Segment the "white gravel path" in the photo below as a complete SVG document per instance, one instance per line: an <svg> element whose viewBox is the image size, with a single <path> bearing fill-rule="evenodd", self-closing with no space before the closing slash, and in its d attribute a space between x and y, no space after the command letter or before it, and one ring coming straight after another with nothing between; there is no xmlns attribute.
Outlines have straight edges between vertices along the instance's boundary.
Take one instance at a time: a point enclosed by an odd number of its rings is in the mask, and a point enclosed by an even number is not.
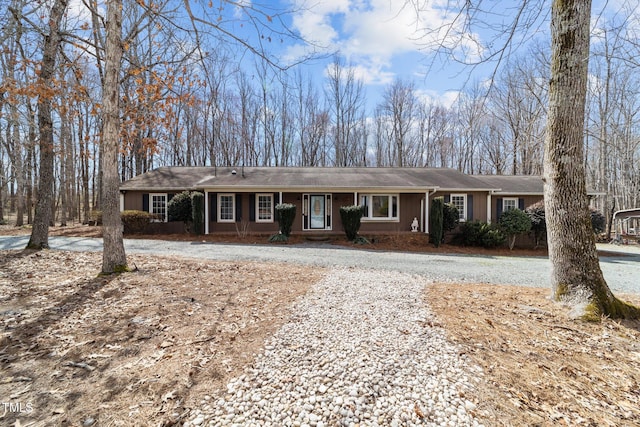
<svg viewBox="0 0 640 427"><path fill-rule="evenodd" d="M207 398L198 409L192 411L184 426L408 426L480 426L472 416L475 406L473 389L481 373L481 369L472 366L446 338L443 330L434 324L435 320L424 303L425 278L400 273L346 268L338 268L318 283L296 304L291 318L266 344L253 367L246 369L244 374L230 381L224 398Z"/></svg>

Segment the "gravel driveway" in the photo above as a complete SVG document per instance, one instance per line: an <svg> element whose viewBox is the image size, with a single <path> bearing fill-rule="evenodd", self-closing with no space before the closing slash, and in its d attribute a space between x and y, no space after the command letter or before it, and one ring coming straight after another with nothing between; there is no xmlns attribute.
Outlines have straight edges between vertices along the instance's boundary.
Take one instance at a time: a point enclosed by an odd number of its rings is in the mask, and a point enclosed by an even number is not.
<svg viewBox="0 0 640 427"><path fill-rule="evenodd" d="M274 244L248 245L131 239L125 239L126 253L170 255L219 260L272 261L297 263L310 265L352 267L378 269L421 275L432 281L475 283L506 284L542 287L549 287L551 266L549 260L543 257L476 256L447 254L403 253L361 250L355 250L324 244L310 243L284 246ZM614 293L629 293L640 294L640 283L637 276L640 265L640 250L634 247L603 245L600 249L619 251L621 255L601 257L601 266L608 284ZM75 237L49 237L51 249L78 251L101 251L102 239ZM29 236L0 236L0 249L23 249L26 245Z"/></svg>

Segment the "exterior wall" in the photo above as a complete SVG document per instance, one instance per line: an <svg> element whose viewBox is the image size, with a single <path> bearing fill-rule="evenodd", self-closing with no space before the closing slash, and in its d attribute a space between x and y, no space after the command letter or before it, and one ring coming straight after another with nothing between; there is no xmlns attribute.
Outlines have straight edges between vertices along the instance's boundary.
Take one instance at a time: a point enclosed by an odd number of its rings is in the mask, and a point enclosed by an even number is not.
<svg viewBox="0 0 640 427"><path fill-rule="evenodd" d="M242 223L248 226L248 233L258 233L263 234L276 233L278 229L278 222L268 223L259 223L251 221L250 206L254 205L250 201L250 197L255 197L255 193L236 193L236 202L240 200L241 207L236 213L241 211L242 215L239 222L237 214L235 223L219 223L211 213L216 206L212 199L217 198L217 193L209 193L209 233L236 233L236 224L240 227ZM317 234L340 234L344 232L340 217L340 207L354 204L354 193L331 193L331 230L303 230L304 219L303 214L303 193L286 193L282 193L282 202L296 205L296 217L292 229L292 233ZM411 224L414 217L420 220L421 216L421 205L424 194L399 194L399 220L391 221L362 221L361 233L386 233L406 231L411 231ZM305 194L330 194L319 191L319 193L304 193ZM278 192L273 194L277 202ZM422 231L425 225L421 224Z"/></svg>
<svg viewBox="0 0 640 427"><path fill-rule="evenodd" d="M240 207L236 212L236 223L221 223L215 220L216 193L209 193L208 205L209 215L209 233L236 233L246 227L248 233L271 234L276 233L278 229L277 221L266 223L251 221L252 216L251 209L255 209L255 203L249 199L255 198L255 193L236 193L236 203L240 203ZM421 233L425 230L425 213L422 206L425 195L421 193L400 193L399 198L399 219L394 221L372 221L363 220L360 232L366 234L406 232L411 231L411 224L414 217L419 219ZM297 205L296 216L292 229L292 233L317 234L343 234L343 228L341 223L339 210L341 206L351 205L355 202L353 193L331 193L331 230L303 230L303 193L284 192L282 202ZM487 221L487 192L437 192L429 197L430 202L436 197L446 197L452 194L467 194L467 203L472 195L472 217L467 220ZM144 210L143 197L151 192L145 191L127 191L124 195L124 210ZM153 232L162 233L179 233L184 231L182 223L172 222L168 223L154 223L150 228ZM491 222L497 221L498 215L498 200L511 196L492 195L491 200ZM542 199L542 195L536 196L521 196L523 206L527 207ZM279 192L274 192L274 205L278 203ZM157 190L156 193L166 193L170 195L178 192ZM316 194L325 194L321 192Z"/></svg>
<svg viewBox="0 0 640 427"><path fill-rule="evenodd" d="M149 192L133 191L127 191L124 195L124 210L143 210L143 194L147 194Z"/></svg>
<svg viewBox="0 0 640 427"><path fill-rule="evenodd" d="M472 221L474 220L486 222L487 220L487 192L468 192L460 191L450 192L452 191L442 192L439 191L430 196L430 202L429 206L431 206L431 201L437 197L445 197L445 201L452 194L466 194L467 198L467 209L468 213L471 205L471 217L467 217L467 221ZM470 197L471 195L472 203L469 203Z"/></svg>
<svg viewBox="0 0 640 427"><path fill-rule="evenodd" d="M497 222L499 218L498 213L502 211L501 206L499 209L498 204L502 204L502 199L506 197L507 198L519 198L519 207L524 207L525 209L530 206L538 202L543 200L543 195L535 195L519 196L515 195L511 196L493 195L491 199L491 214L492 222Z"/></svg>

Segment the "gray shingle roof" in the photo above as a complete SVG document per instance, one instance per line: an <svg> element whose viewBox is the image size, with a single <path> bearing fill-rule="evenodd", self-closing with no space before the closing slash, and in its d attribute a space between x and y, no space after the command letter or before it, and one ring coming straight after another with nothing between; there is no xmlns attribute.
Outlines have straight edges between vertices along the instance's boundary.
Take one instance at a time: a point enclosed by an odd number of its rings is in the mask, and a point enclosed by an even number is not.
<svg viewBox="0 0 640 427"><path fill-rule="evenodd" d="M469 190L484 191L502 189L509 192L542 194L542 180L538 177L470 176L453 169L441 168L338 168L306 167L162 167L125 181L121 186L121 190L158 191L156 190L175 191L186 189L208 189L223 188L252 189L260 188L283 191L312 189L355 190L363 189L398 190L417 192L432 190Z"/></svg>
<svg viewBox="0 0 640 427"><path fill-rule="evenodd" d="M505 175L478 175L477 178L486 183L487 186L491 188L498 189L497 194L529 194L542 195L544 191L542 176L529 176L517 175L513 176Z"/></svg>

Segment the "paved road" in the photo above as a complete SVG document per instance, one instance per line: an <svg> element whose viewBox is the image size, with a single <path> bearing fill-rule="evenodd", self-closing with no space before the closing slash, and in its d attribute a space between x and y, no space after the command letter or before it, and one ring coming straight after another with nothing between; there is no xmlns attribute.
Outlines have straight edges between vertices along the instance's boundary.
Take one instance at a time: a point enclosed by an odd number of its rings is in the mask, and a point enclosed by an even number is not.
<svg viewBox="0 0 640 427"><path fill-rule="evenodd" d="M347 249L325 244L307 244L283 246L273 244L253 245L224 244L133 239L125 239L125 248L128 254L170 255L217 260L236 260L276 262L287 262L323 266L343 266L389 270L422 275L436 281L476 283L506 284L545 287L550 286L551 263L545 257L513 257L441 254L403 253ZM640 281L637 276L640 271L640 251L631 252L625 247L610 246L603 249L621 252L619 256L601 257L601 268L612 291L619 293L631 293L640 294ZM50 247L55 250L86 251L102 251L102 239L75 237L50 237ZM0 249L23 250L28 240L28 236L0 236Z"/></svg>

